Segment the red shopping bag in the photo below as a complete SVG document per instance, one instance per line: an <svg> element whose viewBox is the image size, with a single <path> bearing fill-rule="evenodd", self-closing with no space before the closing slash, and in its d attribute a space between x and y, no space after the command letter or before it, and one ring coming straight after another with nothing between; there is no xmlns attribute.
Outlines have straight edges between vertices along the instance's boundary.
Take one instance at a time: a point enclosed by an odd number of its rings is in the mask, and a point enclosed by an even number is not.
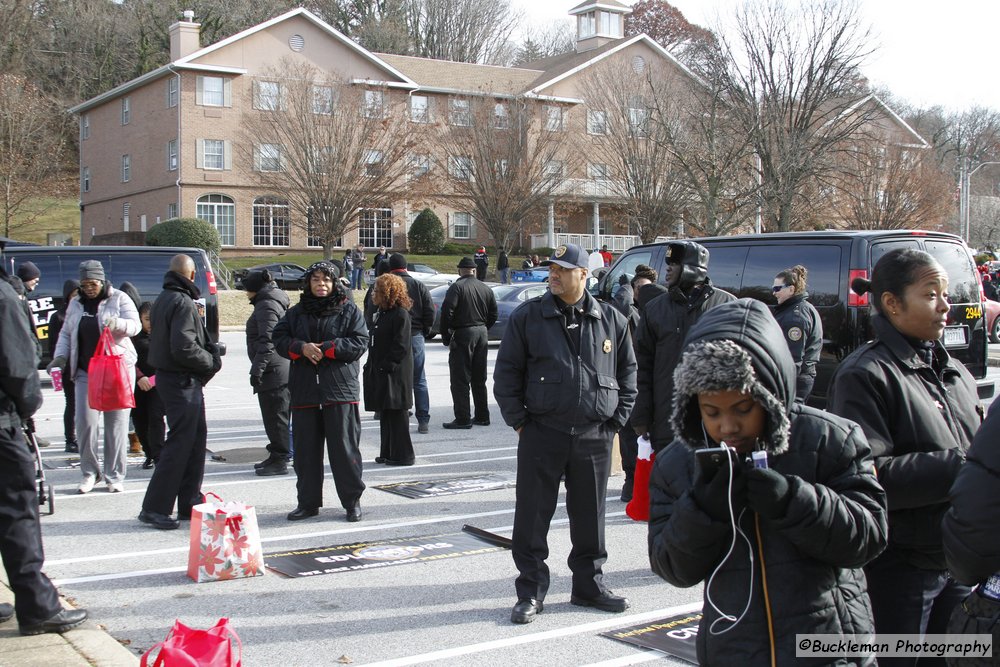
<svg viewBox="0 0 1000 667"><path fill-rule="evenodd" d="M652 450L650 441L646 437L641 437L638 442L639 448L634 476L633 497L626 506L626 514L635 521L648 522L650 505L649 490L649 482L656 454Z"/></svg>
<svg viewBox="0 0 1000 667"><path fill-rule="evenodd" d="M109 411L135 407L134 395L126 363L122 355L114 354L114 340L109 328L105 327L102 332L95 352L88 365L88 402L92 410Z"/></svg>
<svg viewBox="0 0 1000 667"><path fill-rule="evenodd" d="M207 493L205 502L192 507L188 567L188 576L196 582L216 581L261 576L265 573L261 539L254 507L240 502L225 502L213 493Z"/></svg>
<svg viewBox="0 0 1000 667"><path fill-rule="evenodd" d="M221 618L213 627L206 630L191 628L177 620L164 641L152 646L141 658L141 667L147 667L150 655L158 649L158 653L151 667L241 667L242 647L240 639L235 631L230 627L228 618ZM236 642L237 654L233 655L230 637Z"/></svg>

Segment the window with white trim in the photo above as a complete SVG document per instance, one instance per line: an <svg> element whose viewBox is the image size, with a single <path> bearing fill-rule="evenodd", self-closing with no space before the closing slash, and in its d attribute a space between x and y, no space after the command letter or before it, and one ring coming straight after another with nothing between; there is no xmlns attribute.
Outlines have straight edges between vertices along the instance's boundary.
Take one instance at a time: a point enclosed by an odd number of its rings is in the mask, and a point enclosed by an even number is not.
<svg viewBox="0 0 1000 667"><path fill-rule="evenodd" d="M467 181L471 180L472 176L473 165L472 158L468 156L449 156L449 175L456 180Z"/></svg>
<svg viewBox="0 0 1000 667"><path fill-rule="evenodd" d="M83 167L81 171L81 190L86 193L90 191L91 183L91 175L89 167Z"/></svg>
<svg viewBox="0 0 1000 667"><path fill-rule="evenodd" d="M423 154L419 154L415 155L411 155L410 160L411 170L410 174L412 179L420 178L428 174L430 167L430 159L429 155Z"/></svg>
<svg viewBox="0 0 1000 667"><path fill-rule="evenodd" d="M167 79L167 96L166 103L168 108L172 108L178 106L179 90L179 81L177 76L172 76Z"/></svg>
<svg viewBox="0 0 1000 667"><path fill-rule="evenodd" d="M494 120L494 127L497 129L510 129L510 116L508 107L506 104L497 102L494 107L494 112L493 116Z"/></svg>
<svg viewBox="0 0 1000 667"><path fill-rule="evenodd" d="M254 200L253 207L253 246L289 246L289 205L287 201L273 196L262 196Z"/></svg>
<svg viewBox="0 0 1000 667"><path fill-rule="evenodd" d="M321 115L332 115L335 101L335 96L333 87L329 86L312 86L312 110L314 114Z"/></svg>
<svg viewBox="0 0 1000 667"><path fill-rule="evenodd" d="M642 137L648 136L649 132L649 126L650 112L649 108L633 107L628 108L628 114L630 130L635 136Z"/></svg>
<svg viewBox="0 0 1000 667"><path fill-rule="evenodd" d="M587 133L593 135L607 135L607 115L606 111L600 110L587 110Z"/></svg>
<svg viewBox="0 0 1000 667"><path fill-rule="evenodd" d="M364 90L363 112L364 118L383 118L385 114L385 107L384 92L380 90Z"/></svg>
<svg viewBox="0 0 1000 667"><path fill-rule="evenodd" d="M127 96L122 98L121 103L121 123L123 126L129 124L130 120L130 112L131 110L130 97Z"/></svg>
<svg viewBox="0 0 1000 667"><path fill-rule="evenodd" d="M563 111L562 107L554 105L544 105L545 125L545 129L550 132L558 132L564 129Z"/></svg>
<svg viewBox="0 0 1000 667"><path fill-rule="evenodd" d="M565 167L564 162L556 160L550 160L545 163L544 168L544 175L548 178L559 177L563 176Z"/></svg>
<svg viewBox="0 0 1000 667"><path fill-rule="evenodd" d="M457 239L470 239L472 230L472 215L468 212L456 212L451 214L451 237Z"/></svg>
<svg viewBox="0 0 1000 667"><path fill-rule="evenodd" d="M361 210L359 217L358 235L359 243L366 247L392 246L392 209L384 208L366 208Z"/></svg>
<svg viewBox="0 0 1000 667"><path fill-rule="evenodd" d="M307 247L323 247L324 243L322 232L321 220L317 219L316 210L319 208L315 206L310 206L307 210L306 216L307 220ZM343 247L343 238L341 237L333 244L338 247Z"/></svg>
<svg viewBox="0 0 1000 667"><path fill-rule="evenodd" d="M254 96L253 105L255 109L266 111L278 111L282 109L282 87L280 83L275 81L254 81Z"/></svg>
<svg viewBox="0 0 1000 667"><path fill-rule="evenodd" d="M578 15L578 38L585 38L593 36L596 34L596 17L595 12L591 11L583 14Z"/></svg>
<svg viewBox="0 0 1000 667"><path fill-rule="evenodd" d="M472 119L471 114L471 105L469 100L461 98L449 98L449 124L457 126L466 127L471 126Z"/></svg>
<svg viewBox="0 0 1000 667"><path fill-rule="evenodd" d="M365 176L374 178L382 175L383 165L383 152L376 150L366 150L363 158L365 166Z"/></svg>
<svg viewBox="0 0 1000 667"><path fill-rule="evenodd" d="M278 144L265 143L255 146L255 170L263 172L277 172L282 171L282 146Z"/></svg>
<svg viewBox="0 0 1000 667"><path fill-rule="evenodd" d="M178 159L177 140L175 139L167 142L167 167L168 171L173 171L178 169Z"/></svg>
<svg viewBox="0 0 1000 667"><path fill-rule="evenodd" d="M90 121L89 114L83 114L80 119L80 132L81 140L87 140L90 136Z"/></svg>
<svg viewBox="0 0 1000 667"><path fill-rule="evenodd" d="M333 151L332 147L328 146L314 147L311 157L311 161L309 165L309 173L324 174L328 173Z"/></svg>
<svg viewBox="0 0 1000 667"><path fill-rule="evenodd" d="M498 159L494 164L495 173L499 178L503 178L507 176L509 163L507 159Z"/></svg>
<svg viewBox="0 0 1000 667"><path fill-rule="evenodd" d="M202 161L202 168L208 170L221 170L225 168L225 140L205 139L201 142L203 146Z"/></svg>
<svg viewBox="0 0 1000 667"><path fill-rule="evenodd" d="M430 101L428 96L424 95L409 95L410 105L410 121L417 123L426 123L430 122Z"/></svg>
<svg viewBox="0 0 1000 667"><path fill-rule="evenodd" d="M200 75L196 77L196 105L204 106L223 107L231 107L231 80L220 76L206 76Z"/></svg>
<svg viewBox="0 0 1000 667"><path fill-rule="evenodd" d="M131 175L131 161L130 154L124 154L121 159L121 182L126 183L130 181Z"/></svg>
<svg viewBox="0 0 1000 667"><path fill-rule="evenodd" d="M130 231L130 209L131 207L130 202L124 202L123 205L123 214L122 218L123 226L123 231Z"/></svg>
<svg viewBox="0 0 1000 667"><path fill-rule="evenodd" d="M609 165L605 163L588 163L587 167L588 177L593 180L602 180L600 181L610 180L610 172Z"/></svg>
<svg viewBox="0 0 1000 667"><path fill-rule="evenodd" d="M169 203L167 206L167 212L166 219L173 219L178 216L177 203Z"/></svg>
<svg viewBox="0 0 1000 667"><path fill-rule="evenodd" d="M220 236L221 246L235 246L235 205L233 199L225 195L217 194L209 194L201 197L197 200L196 211L196 217L207 222L215 227Z"/></svg>

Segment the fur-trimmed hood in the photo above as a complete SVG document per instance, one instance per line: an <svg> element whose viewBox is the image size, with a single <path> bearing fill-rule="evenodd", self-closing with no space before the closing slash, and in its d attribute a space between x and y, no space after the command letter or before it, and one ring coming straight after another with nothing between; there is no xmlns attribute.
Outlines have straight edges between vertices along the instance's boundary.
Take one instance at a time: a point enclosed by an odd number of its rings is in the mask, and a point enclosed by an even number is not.
<svg viewBox="0 0 1000 667"><path fill-rule="evenodd" d="M796 372L790 353L779 326L765 305L753 299L740 299L717 306L706 312L692 329L686 339L681 361L674 373L672 426L677 437L693 448L715 445L707 443L697 404L697 393L732 389L750 394L768 413L767 432L762 439L771 454L783 454L788 448L790 423L788 413L794 401Z"/></svg>

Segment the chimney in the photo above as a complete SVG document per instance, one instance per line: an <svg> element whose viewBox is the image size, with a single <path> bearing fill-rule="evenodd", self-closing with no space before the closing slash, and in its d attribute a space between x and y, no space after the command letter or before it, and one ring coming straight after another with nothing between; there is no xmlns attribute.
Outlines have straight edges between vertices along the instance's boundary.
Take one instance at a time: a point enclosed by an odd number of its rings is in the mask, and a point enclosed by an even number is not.
<svg viewBox="0 0 1000 667"><path fill-rule="evenodd" d="M194 12L186 9L183 13L183 19L169 27L170 45L170 61L176 61L200 49L200 24L194 22Z"/></svg>

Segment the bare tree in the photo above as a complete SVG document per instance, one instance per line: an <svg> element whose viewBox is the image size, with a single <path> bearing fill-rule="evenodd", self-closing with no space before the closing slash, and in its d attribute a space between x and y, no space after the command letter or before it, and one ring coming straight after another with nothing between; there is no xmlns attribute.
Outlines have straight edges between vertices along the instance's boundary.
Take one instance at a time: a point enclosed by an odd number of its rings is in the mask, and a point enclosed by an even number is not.
<svg viewBox="0 0 1000 667"><path fill-rule="evenodd" d="M970 198L970 243L973 247L990 249L995 250L1000 247L1000 197L992 196L978 196Z"/></svg>
<svg viewBox="0 0 1000 667"><path fill-rule="evenodd" d="M408 127L401 113L390 113L389 91L381 88L352 86L342 75L319 71L311 65L284 60L270 73L269 81L282 81L278 90L272 89L256 102L257 110L244 116L245 145L251 147L253 162L262 182L287 197L298 216L292 220L323 245L325 256L331 259L336 242L347 232L356 228L362 208L387 207L407 190L412 151L420 140L420 135Z"/></svg>
<svg viewBox="0 0 1000 667"><path fill-rule="evenodd" d="M531 217L539 214L559 191L578 162L577 152L572 150L571 139L574 135L563 122L565 109L561 106L542 104L535 100L520 98L498 100L487 96L453 98L447 118L431 144L444 163L437 168L439 188L443 193L468 201L477 222L487 230L499 247L509 251Z"/></svg>
<svg viewBox="0 0 1000 667"><path fill-rule="evenodd" d="M42 212L36 208L28 210L27 202L43 194L43 183L61 168L61 156L64 148L62 115L55 104L41 93L27 78L11 74L0 74L0 219L4 236L9 236L11 231L29 224Z"/></svg>
<svg viewBox="0 0 1000 667"><path fill-rule="evenodd" d="M705 59L718 51L718 42L711 31L689 22L681 11L665 0L640 0L632 6L632 12L625 17L625 35L629 37L643 33L667 49L681 61L699 71L708 64Z"/></svg>
<svg viewBox="0 0 1000 667"><path fill-rule="evenodd" d="M864 82L858 70L870 53L871 32L861 24L857 0L813 0L793 9L779 0L748 0L736 11L736 31L732 40L723 39L723 51L729 66L725 74L734 112L738 115L744 132L750 137L759 161L763 213L767 231L786 231L802 227L812 216L815 201L808 196L811 187L826 180L835 163L834 155L871 122L870 107L855 104L864 96Z"/></svg>
<svg viewBox="0 0 1000 667"><path fill-rule="evenodd" d="M629 65L619 61L594 65L580 85L588 106L588 134L594 139L584 149L591 163L609 165L608 189L622 199L639 237L645 242L651 242L658 236L674 233L677 225L682 222L690 201L691 191L684 172L675 158L672 137L679 133L679 119L674 114L676 107L663 103L658 106L656 97L672 86L654 82L651 64L645 72L638 73Z"/></svg>
<svg viewBox="0 0 1000 667"><path fill-rule="evenodd" d="M512 65L521 66L538 60L573 51L576 39L572 24L568 21L559 21L544 27L536 26L527 30L521 43L518 47Z"/></svg>

